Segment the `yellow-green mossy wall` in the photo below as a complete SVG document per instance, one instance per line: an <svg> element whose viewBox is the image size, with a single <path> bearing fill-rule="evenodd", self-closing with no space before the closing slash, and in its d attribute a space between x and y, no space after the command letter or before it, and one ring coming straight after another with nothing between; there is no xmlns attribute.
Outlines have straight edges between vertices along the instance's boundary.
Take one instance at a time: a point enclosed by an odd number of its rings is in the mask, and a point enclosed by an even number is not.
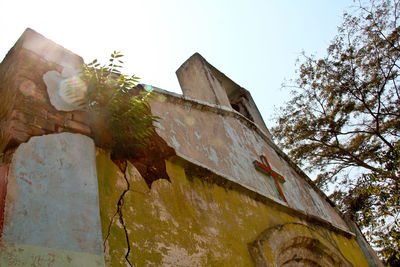
<svg viewBox="0 0 400 267"><path fill-rule="evenodd" d="M226 188L206 181L192 172L189 176L179 159L173 158L166 161L167 173L172 181L158 180L153 182L151 190L132 164L128 163L126 177L130 184L130 190L125 194L122 209L122 217L129 236L130 246L129 260L135 266L253 266L253 261L249 253L248 244L253 241L267 228L282 224L293 223L307 223L281 210L279 206L255 200L243 192ZM102 225L103 240L107 238L105 245L106 266L126 266L127 245L124 228L116 211L119 198L127 186L124 175L110 159L110 155L102 150L97 149L97 168L99 183L100 212ZM315 225L318 236L335 243L344 257L355 266L369 266L354 238L349 239ZM272 260L273 255L265 255L268 260ZM304 231L301 226L297 231Z"/></svg>

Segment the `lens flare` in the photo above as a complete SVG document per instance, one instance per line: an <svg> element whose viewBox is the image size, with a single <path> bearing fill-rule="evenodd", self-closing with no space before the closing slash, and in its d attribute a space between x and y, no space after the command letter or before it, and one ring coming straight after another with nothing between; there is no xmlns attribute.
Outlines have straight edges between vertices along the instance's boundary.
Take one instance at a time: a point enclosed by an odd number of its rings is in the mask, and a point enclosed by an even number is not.
<svg viewBox="0 0 400 267"><path fill-rule="evenodd" d="M60 82L59 87L59 95L65 102L69 104L73 104L82 103L83 100L87 89L86 84L78 77L80 76L72 76L67 78L63 78Z"/></svg>
<svg viewBox="0 0 400 267"><path fill-rule="evenodd" d="M165 102L167 99L167 97L163 96L165 95L160 94L156 96L158 97L157 98L159 102Z"/></svg>
<svg viewBox="0 0 400 267"><path fill-rule="evenodd" d="M196 122L195 118L193 116L187 115L189 116L185 116L184 120L187 125L189 126L193 126Z"/></svg>
<svg viewBox="0 0 400 267"><path fill-rule="evenodd" d="M147 92L151 92L153 89L152 85L145 84L144 87L144 88Z"/></svg>
<svg viewBox="0 0 400 267"><path fill-rule="evenodd" d="M36 87L35 83L30 80L25 80L20 84L19 89L19 91L26 97L31 97L35 95L36 91Z"/></svg>

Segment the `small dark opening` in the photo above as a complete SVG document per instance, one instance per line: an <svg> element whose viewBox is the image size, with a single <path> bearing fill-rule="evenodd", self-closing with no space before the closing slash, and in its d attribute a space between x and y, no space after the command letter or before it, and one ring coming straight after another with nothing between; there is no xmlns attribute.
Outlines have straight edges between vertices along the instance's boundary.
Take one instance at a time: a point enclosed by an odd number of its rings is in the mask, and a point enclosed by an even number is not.
<svg viewBox="0 0 400 267"><path fill-rule="evenodd" d="M232 108L250 120L254 122L254 120L248 110L245 96L241 95L238 97L229 99L231 104Z"/></svg>

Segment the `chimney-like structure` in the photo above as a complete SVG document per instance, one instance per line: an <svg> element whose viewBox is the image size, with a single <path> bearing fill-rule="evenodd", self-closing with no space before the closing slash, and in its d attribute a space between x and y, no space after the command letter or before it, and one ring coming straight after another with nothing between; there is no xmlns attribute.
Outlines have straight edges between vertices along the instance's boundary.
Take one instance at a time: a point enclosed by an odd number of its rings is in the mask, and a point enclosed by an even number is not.
<svg viewBox="0 0 400 267"><path fill-rule="evenodd" d="M185 96L219 106L234 110L241 114L248 119L259 126L270 139L271 137L270 133L249 91L241 87L205 60L199 53L195 53L185 62L181 66L176 72L184 96Z"/></svg>

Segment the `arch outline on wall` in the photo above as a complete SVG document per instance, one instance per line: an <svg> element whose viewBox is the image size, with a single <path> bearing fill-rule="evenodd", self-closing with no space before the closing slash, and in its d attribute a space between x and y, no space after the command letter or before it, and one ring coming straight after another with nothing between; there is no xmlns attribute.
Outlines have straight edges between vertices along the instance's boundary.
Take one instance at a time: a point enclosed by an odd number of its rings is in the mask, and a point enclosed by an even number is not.
<svg viewBox="0 0 400 267"><path fill-rule="evenodd" d="M249 252L254 262L256 267L277 266L330 266L353 266L342 254L334 242L327 239L310 226L302 223L287 223L274 226L266 229L252 242L248 243Z"/></svg>

